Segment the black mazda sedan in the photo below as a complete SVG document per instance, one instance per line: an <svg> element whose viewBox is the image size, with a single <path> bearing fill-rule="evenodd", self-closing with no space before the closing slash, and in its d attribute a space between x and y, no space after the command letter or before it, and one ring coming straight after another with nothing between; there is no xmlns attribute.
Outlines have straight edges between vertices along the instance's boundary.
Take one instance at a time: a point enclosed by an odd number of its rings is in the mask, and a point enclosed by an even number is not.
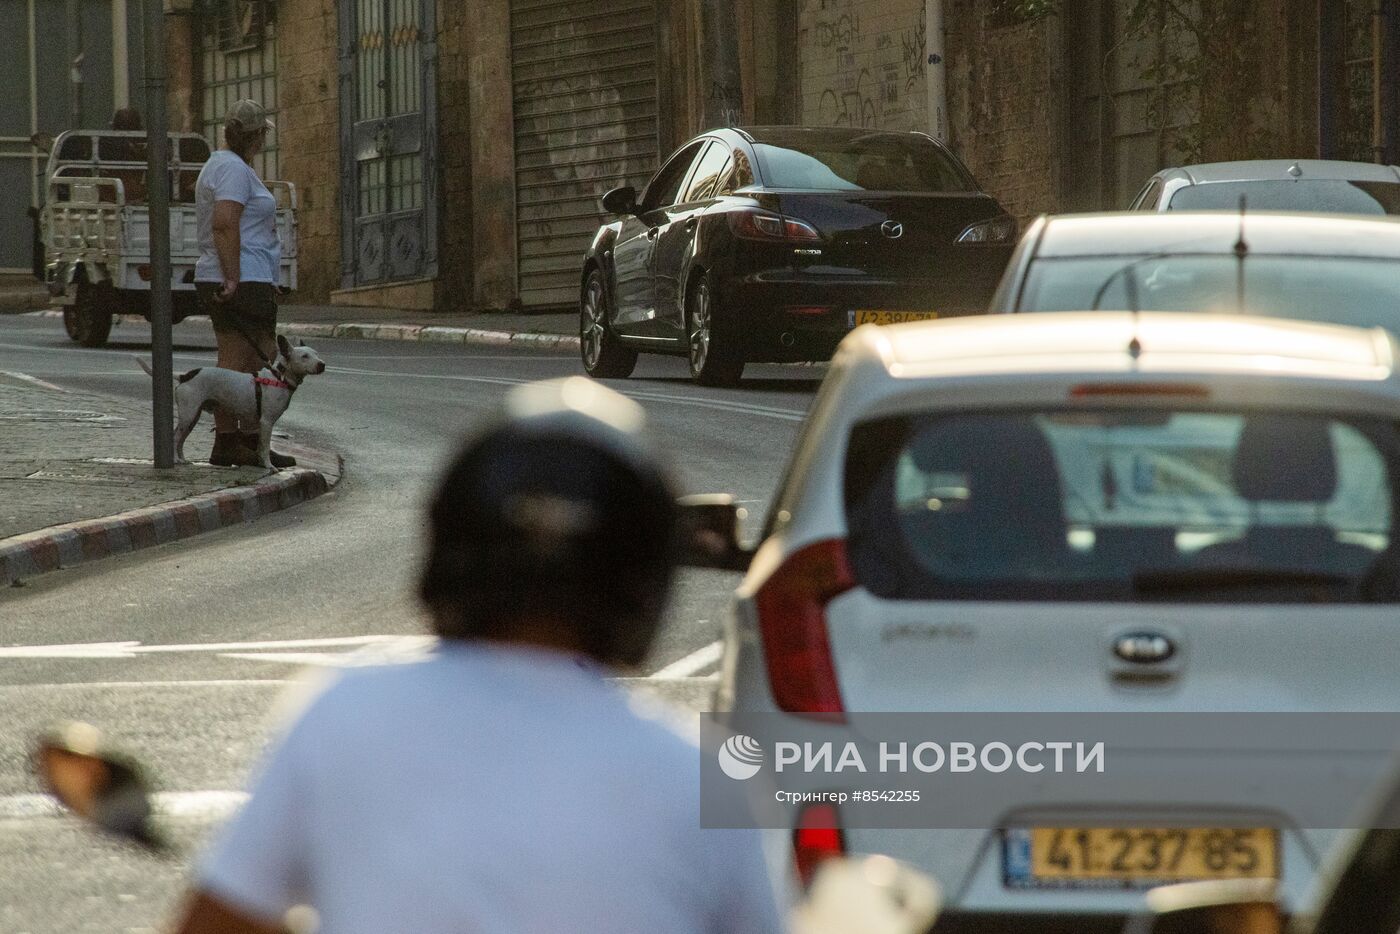
<svg viewBox="0 0 1400 934"><path fill-rule="evenodd" d="M709 386L737 383L746 363L825 360L853 327L983 312L1015 244L1016 224L946 147L923 133L840 128L771 127L713 130L687 143L671 156L639 195L631 186L608 191L601 205L617 219L600 228L584 258L580 293L582 356L586 372L597 378L622 378L631 374L639 352L687 355L694 379Z"/></svg>

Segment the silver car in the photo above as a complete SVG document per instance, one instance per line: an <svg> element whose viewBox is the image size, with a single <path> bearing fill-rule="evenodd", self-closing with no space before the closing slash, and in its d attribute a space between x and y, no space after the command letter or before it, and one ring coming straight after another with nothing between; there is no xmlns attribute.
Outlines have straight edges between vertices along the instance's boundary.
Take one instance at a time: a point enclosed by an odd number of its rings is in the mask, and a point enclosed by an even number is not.
<svg viewBox="0 0 1400 934"><path fill-rule="evenodd" d="M1393 643L1400 588L1371 586L1376 568L1387 564L1400 501L1400 383L1395 342L1382 331L1237 316L1109 313L976 318L856 329L833 359L726 625L718 708L810 723L812 713L1101 711L1108 712L1400 710ZM1094 930L1140 908L1146 885L1223 874L1277 876L1288 904L1299 905L1332 833L1303 830L1268 793L1240 785L1224 789L1205 811L1174 804L1184 853L1223 815L1275 814L1249 831L1247 866L1161 865L1153 858L1164 801L1127 800L1111 805L1038 796L1007 812L997 830L881 830L845 825L831 804L797 814L788 842L800 874L839 851L888 853L932 873L942 884L952 914L991 930L1028 915L1074 916ZM1125 855L1121 866L1098 862L1099 844L1056 856L1060 839L1092 840L1110 820ZM1149 631L1175 651L1148 658L1115 649L1115 633Z"/></svg>
<svg viewBox="0 0 1400 934"><path fill-rule="evenodd" d="M1400 219L1295 214L1173 213L1162 215L1134 213L1050 216L1036 219L1021 240L988 308L993 313L1112 310L1225 312L1309 320L1366 327L1383 327L1400 334Z"/></svg>
<svg viewBox="0 0 1400 934"><path fill-rule="evenodd" d="M1215 210L1239 210L1242 197L1249 211L1291 211L1369 215L1400 214L1400 167L1358 162L1319 160L1256 160L1205 164L1164 169L1150 178L1131 203L1130 210L1153 212Z"/></svg>

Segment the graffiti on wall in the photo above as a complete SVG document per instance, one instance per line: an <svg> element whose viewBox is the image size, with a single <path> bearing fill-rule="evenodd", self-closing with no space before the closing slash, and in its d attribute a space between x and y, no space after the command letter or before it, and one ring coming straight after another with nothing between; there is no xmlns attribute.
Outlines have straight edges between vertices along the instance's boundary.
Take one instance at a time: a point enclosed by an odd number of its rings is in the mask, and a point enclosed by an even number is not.
<svg viewBox="0 0 1400 934"><path fill-rule="evenodd" d="M627 116L620 91L595 73L585 75L547 78L523 84L517 88L517 167L528 192L521 197L520 220L534 236L549 240L556 234L552 220L574 212L576 202L592 202L601 191L624 183L629 167L626 140L620 140ZM564 102L569 105L567 112L559 113Z"/></svg>
<svg viewBox="0 0 1400 934"><path fill-rule="evenodd" d="M922 128L927 125L926 107L927 31L926 0L887 0L877 6L857 0L804 0L799 19L799 50L804 122L822 125L902 129Z"/></svg>

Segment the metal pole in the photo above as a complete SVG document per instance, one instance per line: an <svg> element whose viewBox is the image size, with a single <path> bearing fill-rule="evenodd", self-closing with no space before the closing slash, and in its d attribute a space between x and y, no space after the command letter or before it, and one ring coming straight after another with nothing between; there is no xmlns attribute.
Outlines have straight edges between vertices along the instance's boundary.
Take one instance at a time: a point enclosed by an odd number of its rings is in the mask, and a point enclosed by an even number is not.
<svg viewBox="0 0 1400 934"><path fill-rule="evenodd" d="M82 67L84 55L82 22L80 0L66 0L67 51L70 64L70 129L81 129L84 121L83 112L83 76Z"/></svg>
<svg viewBox="0 0 1400 934"><path fill-rule="evenodd" d="M128 39L128 19L127 0L113 0L111 29L112 34L113 82L113 101L117 109L130 107L130 85Z"/></svg>
<svg viewBox="0 0 1400 934"><path fill-rule="evenodd" d="M941 142L948 142L947 94L945 52L944 0L927 0L925 10L926 39L924 52L926 56L926 75L930 134Z"/></svg>
<svg viewBox="0 0 1400 934"><path fill-rule="evenodd" d="M150 302L151 306L154 464L158 468L173 467L173 392L172 329L168 149L165 63L164 0L142 0L146 41L144 58L148 160L148 197L151 280Z"/></svg>

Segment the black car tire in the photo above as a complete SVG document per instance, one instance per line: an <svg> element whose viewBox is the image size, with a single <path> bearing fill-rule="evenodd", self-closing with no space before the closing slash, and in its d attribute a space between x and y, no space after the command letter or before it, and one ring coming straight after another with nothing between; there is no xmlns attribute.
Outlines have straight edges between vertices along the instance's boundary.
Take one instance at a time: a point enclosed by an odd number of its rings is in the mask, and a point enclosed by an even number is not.
<svg viewBox="0 0 1400 934"><path fill-rule="evenodd" d="M81 280L76 287L75 303L64 306L63 318L65 329L71 339L86 347L100 347L106 344L111 330L117 299L115 289L107 282L93 284Z"/></svg>
<svg viewBox="0 0 1400 934"><path fill-rule="evenodd" d="M631 375L637 362L638 352L621 344L611 328L608 318L607 295L601 270L594 268L585 280L580 299L580 351L584 368L588 375L596 379L622 379Z"/></svg>
<svg viewBox="0 0 1400 934"><path fill-rule="evenodd" d="M738 349L738 342L731 332L732 325L727 316L717 314L708 275L701 275L689 291L686 304L687 353L692 378L701 385L723 387L736 385L740 381L746 362Z"/></svg>

